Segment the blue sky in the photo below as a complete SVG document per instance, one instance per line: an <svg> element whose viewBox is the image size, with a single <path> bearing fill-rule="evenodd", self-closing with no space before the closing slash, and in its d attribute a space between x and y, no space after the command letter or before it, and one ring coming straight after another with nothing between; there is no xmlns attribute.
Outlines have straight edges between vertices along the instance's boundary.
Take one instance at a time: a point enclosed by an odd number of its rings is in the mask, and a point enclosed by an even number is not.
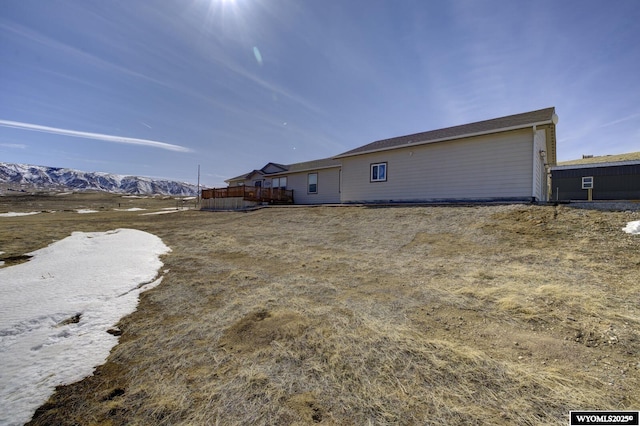
<svg viewBox="0 0 640 426"><path fill-rule="evenodd" d="M604 155L640 151L640 0L593 1L589 0L514 1L482 0L125 0L4 0L0 2L0 161L43 165L175 179L196 183L199 164L202 185L222 187L224 179L258 168L270 161L286 164L328 157L377 140L555 106L560 119L557 128L559 161L580 158L582 154Z"/></svg>

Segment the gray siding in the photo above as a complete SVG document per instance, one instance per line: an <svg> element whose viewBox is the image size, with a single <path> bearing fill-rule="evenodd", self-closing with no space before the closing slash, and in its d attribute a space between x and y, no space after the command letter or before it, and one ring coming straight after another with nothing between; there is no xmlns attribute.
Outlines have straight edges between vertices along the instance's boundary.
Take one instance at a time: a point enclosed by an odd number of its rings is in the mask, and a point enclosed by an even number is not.
<svg viewBox="0 0 640 426"><path fill-rule="evenodd" d="M291 189L294 191L293 195L295 204L323 204L340 203L340 183L339 181L340 171L339 167L325 169L313 170L295 173L283 174L278 175L287 177L287 185L286 189ZM317 194L309 194L307 191L307 177L309 173L318 173Z"/></svg>
<svg viewBox="0 0 640 426"><path fill-rule="evenodd" d="M342 202L409 201L495 199L530 199L533 195L533 133L530 128L521 130L445 142L422 145L342 158ZM387 162L387 182L370 182L370 164L379 162Z"/></svg>

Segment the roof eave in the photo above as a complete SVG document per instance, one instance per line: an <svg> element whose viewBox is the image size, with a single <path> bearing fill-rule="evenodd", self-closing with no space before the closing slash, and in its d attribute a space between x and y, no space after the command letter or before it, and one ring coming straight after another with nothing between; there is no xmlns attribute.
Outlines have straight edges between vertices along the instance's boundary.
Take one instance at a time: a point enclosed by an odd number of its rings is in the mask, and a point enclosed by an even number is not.
<svg viewBox="0 0 640 426"><path fill-rule="evenodd" d="M282 170L280 171L287 171L290 166L288 165L284 165L277 163L269 162L262 168L259 171L266 175L271 173L266 172L265 169L269 167L270 165L278 168Z"/></svg>
<svg viewBox="0 0 640 426"><path fill-rule="evenodd" d="M228 182L241 180L245 180L249 178L255 174L258 174L263 176L266 174L260 170L254 170L250 172L249 173L225 180L224 181L224 182Z"/></svg>
<svg viewBox="0 0 640 426"><path fill-rule="evenodd" d="M286 171L271 173L265 176L269 177L279 175L285 175L289 174L307 172L316 170L320 170L333 168L337 168L341 167L341 164L335 164L337 165L333 165L318 167L314 167L298 170L293 170L295 171L290 170Z"/></svg>
<svg viewBox="0 0 640 426"><path fill-rule="evenodd" d="M244 176L239 176L232 178L226 179L223 181L228 183L234 181L245 180L247 176L246 175Z"/></svg>

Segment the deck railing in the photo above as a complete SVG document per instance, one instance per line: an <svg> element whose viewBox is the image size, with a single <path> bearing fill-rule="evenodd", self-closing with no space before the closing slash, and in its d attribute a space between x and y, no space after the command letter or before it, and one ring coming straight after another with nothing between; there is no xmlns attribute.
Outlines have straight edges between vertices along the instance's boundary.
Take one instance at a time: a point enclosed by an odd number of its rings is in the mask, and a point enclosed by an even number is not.
<svg viewBox="0 0 640 426"><path fill-rule="evenodd" d="M248 201L265 202L273 204L293 204L293 190L289 190L278 188L266 188L250 186L234 186L236 187L219 188L203 189L201 193L201 199L240 197Z"/></svg>

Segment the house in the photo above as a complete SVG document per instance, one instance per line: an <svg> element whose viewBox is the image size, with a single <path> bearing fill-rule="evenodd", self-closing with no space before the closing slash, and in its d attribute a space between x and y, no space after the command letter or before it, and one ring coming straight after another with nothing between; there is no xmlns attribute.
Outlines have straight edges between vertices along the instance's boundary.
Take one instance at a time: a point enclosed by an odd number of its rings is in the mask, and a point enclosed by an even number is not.
<svg viewBox="0 0 640 426"><path fill-rule="evenodd" d="M626 154L599 156L585 156L581 159L563 162L552 168L552 200L564 201L575 200L640 200L640 152Z"/></svg>
<svg viewBox="0 0 640 426"><path fill-rule="evenodd" d="M259 187L263 187L266 183L271 182L265 176L271 173L275 173L287 170L287 166L280 164L269 162L261 170L254 170L248 173L226 180L225 181L230 186L238 186L242 185Z"/></svg>
<svg viewBox="0 0 640 426"><path fill-rule="evenodd" d="M293 190L295 204L329 204L341 202L340 191L340 187L341 165L340 161L330 158L292 164L284 166L285 170L275 171L265 175L265 184L275 187L285 188L289 190Z"/></svg>
<svg viewBox="0 0 640 426"><path fill-rule="evenodd" d="M218 193L222 197L244 197L246 202L281 202L290 197L281 198L282 191L292 191L291 199L294 204L429 202L462 201L548 201L550 192L550 167L556 164L556 126L558 119L554 107L545 109L378 141L353 149L331 158L287 165L269 162L262 168L227 180L230 189ZM244 186L242 192L230 188ZM207 192L213 199L216 192Z"/></svg>
<svg viewBox="0 0 640 426"><path fill-rule="evenodd" d="M530 112L415 134L376 141L333 157L342 163L341 203L474 201L547 201L549 192L549 167L556 164L556 125L558 118L553 107Z"/></svg>
<svg viewBox="0 0 640 426"><path fill-rule="evenodd" d="M270 162L260 169L226 180L229 187L225 189L218 189L204 190L202 194L203 202L203 207L216 209L243 208L249 207L262 203L328 204L340 203L340 162L331 158L316 160L286 165Z"/></svg>

